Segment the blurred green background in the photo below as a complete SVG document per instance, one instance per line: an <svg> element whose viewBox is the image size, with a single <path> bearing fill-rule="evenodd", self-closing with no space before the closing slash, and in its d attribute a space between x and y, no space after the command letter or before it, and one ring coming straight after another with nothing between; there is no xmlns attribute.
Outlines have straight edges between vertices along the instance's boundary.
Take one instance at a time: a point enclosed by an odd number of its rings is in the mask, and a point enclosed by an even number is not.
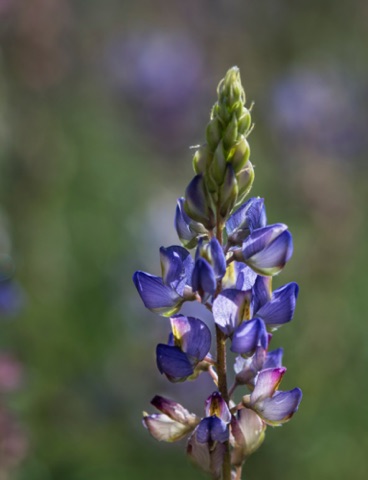
<svg viewBox="0 0 368 480"><path fill-rule="evenodd" d="M368 266L367 167L368 41L367 37L368 3L364 0L270 0L102 1L88 0L0 0L0 242L3 254L12 256L22 300L17 312L3 312L0 325L0 349L22 369L18 387L1 393L0 404L16 423L10 440L0 422L0 480L89 480L200 479L205 477L188 463L182 451L186 445L157 444L141 426L141 414L155 393L165 394L200 413L210 384L169 385L154 368L154 347L167 335L167 322L144 309L130 279L136 268L159 274L158 246L176 243L173 221L176 200L192 177L190 145L201 144L217 84L231 65L239 65L249 102L256 101L252 116L257 126L249 139L257 175L252 194L265 197L269 222L287 222L294 236L295 257L276 281L277 286L295 279L302 287L294 322L275 336L275 344L284 346L287 372L282 389L300 386L305 394L299 411L287 426L269 430L264 445L245 465L246 479L366 479L368 471L368 359L366 315L368 304L366 271Z"/></svg>

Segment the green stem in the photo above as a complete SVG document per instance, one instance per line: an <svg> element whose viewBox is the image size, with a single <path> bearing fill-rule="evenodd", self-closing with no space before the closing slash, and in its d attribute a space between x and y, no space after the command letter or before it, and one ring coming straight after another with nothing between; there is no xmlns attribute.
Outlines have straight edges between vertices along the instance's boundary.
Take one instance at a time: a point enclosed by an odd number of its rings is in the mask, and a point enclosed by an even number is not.
<svg viewBox="0 0 368 480"><path fill-rule="evenodd" d="M218 388L223 398L229 407L229 397L227 383L226 347L226 335L216 326L217 359ZM225 451L222 468L222 480L231 480L231 468L230 445L229 440L225 444ZM220 218L219 211L217 211L217 215L216 238L222 246L223 240L223 225L219 218ZM217 290L216 295L220 294L222 287L220 282Z"/></svg>

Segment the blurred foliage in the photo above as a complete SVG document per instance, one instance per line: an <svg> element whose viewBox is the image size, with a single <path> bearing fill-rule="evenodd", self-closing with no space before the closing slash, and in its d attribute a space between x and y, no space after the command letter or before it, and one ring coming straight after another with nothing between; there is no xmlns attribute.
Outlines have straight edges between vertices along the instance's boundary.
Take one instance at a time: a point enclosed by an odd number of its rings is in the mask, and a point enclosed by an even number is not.
<svg viewBox="0 0 368 480"><path fill-rule="evenodd" d="M158 246L175 242L173 219L176 197L181 195L191 175L191 152L187 147L202 142L217 83L229 66L238 64L249 99L257 102L252 114L257 126L250 137L251 157L257 168L253 194L265 197L270 222L287 222L294 235L296 255L277 283L297 279L302 290L293 327L279 332L274 339L285 347L287 372L285 388L302 387L305 396L295 420L281 429L269 430L263 447L249 460L245 478L324 479L367 478L368 384L365 380L368 357L365 314L368 306L366 277L368 221L364 212L368 193L365 167L368 82L367 1L238 0L136 1L0 0L0 184L1 228L13 242L5 252L13 257L24 298L21 313L1 321L0 350L11 353L24 367L22 386L7 397L7 403L28 434L28 458L4 477L19 480L87 480L203 478L182 455L183 445L161 445L152 440L140 425L140 416L155 393L166 394L201 413L204 397L179 385L169 386L154 368L154 346L167 334L166 322L144 311L130 278L135 269L159 272Z"/></svg>

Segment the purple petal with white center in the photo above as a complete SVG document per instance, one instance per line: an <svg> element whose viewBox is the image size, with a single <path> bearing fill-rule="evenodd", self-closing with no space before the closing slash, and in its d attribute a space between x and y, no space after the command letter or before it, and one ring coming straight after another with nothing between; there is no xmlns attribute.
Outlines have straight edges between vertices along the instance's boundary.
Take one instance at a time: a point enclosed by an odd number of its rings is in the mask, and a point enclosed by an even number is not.
<svg viewBox="0 0 368 480"><path fill-rule="evenodd" d="M226 223L226 230L231 243L236 244L240 244L247 236L250 233L254 230L260 228L265 227L267 222L264 203L264 199L260 198L250 198L248 201L232 214Z"/></svg>
<svg viewBox="0 0 368 480"><path fill-rule="evenodd" d="M221 279L225 275L226 269L226 260L224 255L223 250L220 244L216 238L212 238L209 243L209 248L214 272L217 279Z"/></svg>
<svg viewBox="0 0 368 480"><path fill-rule="evenodd" d="M196 428L195 433L197 439L199 443L212 443L217 441L221 443L226 442L229 438L229 430L227 424L222 420L215 415L208 417L204 417Z"/></svg>
<svg viewBox="0 0 368 480"><path fill-rule="evenodd" d="M257 311L256 315L263 319L267 325L276 328L290 321L293 317L296 305L296 302L299 290L298 286L294 281L274 291L271 300L265 304Z"/></svg>
<svg viewBox="0 0 368 480"><path fill-rule="evenodd" d="M293 248L292 237L285 224L276 224L255 230L244 242L242 248L242 254L245 262L258 273L262 275L275 275L281 270L292 255Z"/></svg>
<svg viewBox="0 0 368 480"><path fill-rule="evenodd" d="M253 405L267 398L270 398L274 394L278 387L286 370L283 366L278 368L262 370L258 375L256 382L255 387L250 397L250 404Z"/></svg>
<svg viewBox="0 0 368 480"><path fill-rule="evenodd" d="M195 433L193 433L188 442L187 449L187 453L191 461L192 461L202 470L207 473L209 473L214 480L220 480L223 462L226 449L226 446L222 443L217 443L211 447L205 443L199 443L196 437Z"/></svg>
<svg viewBox="0 0 368 480"><path fill-rule="evenodd" d="M171 325L176 345L180 345L180 347L186 354L193 365L204 359L204 358L209 352L211 345L211 334L209 329L204 322L196 318L179 315L171 318Z"/></svg>
<svg viewBox="0 0 368 480"><path fill-rule="evenodd" d="M194 369L188 357L179 347L162 344L159 344L156 349L156 356L157 366L161 374L164 373L170 381L175 382L183 380L194 373Z"/></svg>
<svg viewBox="0 0 368 480"><path fill-rule="evenodd" d="M219 392L215 392L208 397L205 403L205 412L207 417L211 417L211 416L215 415L228 425L231 419L231 414L228 407L226 403Z"/></svg>
<svg viewBox="0 0 368 480"><path fill-rule="evenodd" d="M231 352L247 355L253 354L258 346L261 346L266 349L268 345L268 337L264 321L258 318L256 318L249 321L245 321L235 329L232 340L231 348Z"/></svg>
<svg viewBox="0 0 368 480"><path fill-rule="evenodd" d="M154 276L144 272L138 271L134 274L133 279L134 283L143 302L145 307L154 312L165 316L169 316L177 312L180 308L183 302L182 297L175 292L172 288L165 285L160 277Z"/></svg>
<svg viewBox="0 0 368 480"><path fill-rule="evenodd" d="M185 424L189 424L194 425L199 422L195 414L192 414L187 410L180 404L171 400L158 395L157 395L151 400L151 404L157 408L161 412L169 417L173 420L180 423Z"/></svg>
<svg viewBox="0 0 368 480"><path fill-rule="evenodd" d="M257 273L253 271L250 267L241 262L233 261L228 266L226 270L225 276L223 277L222 284L224 289L233 288L240 290L248 290L252 288L254 284L257 277Z"/></svg>
<svg viewBox="0 0 368 480"><path fill-rule="evenodd" d="M296 411L297 411L302 398L302 391L298 388L292 389L294 390L282 392L283 391L277 392L271 398L267 398L261 401L258 401L253 407L266 423L275 426L280 425L289 420Z"/></svg>
<svg viewBox="0 0 368 480"><path fill-rule="evenodd" d="M249 320L250 318L250 312L251 290L243 291L235 289L226 289L221 292L213 302L213 313L215 322L224 334L231 336L235 330L244 319Z"/></svg>
<svg viewBox="0 0 368 480"><path fill-rule="evenodd" d="M252 302L253 312L257 312L262 306L271 300L272 296L272 277L267 277L259 275L258 274L252 290Z"/></svg>
<svg viewBox="0 0 368 480"><path fill-rule="evenodd" d="M269 369L280 368L282 365L283 350L282 348L278 348L278 349L271 351L268 352L265 360L263 366L264 369Z"/></svg>
<svg viewBox="0 0 368 480"><path fill-rule="evenodd" d="M192 285L193 291L197 291L201 294L206 293L212 295L215 293L217 284L214 272L212 266L204 259L200 257L195 262L195 263L192 275Z"/></svg>
<svg viewBox="0 0 368 480"><path fill-rule="evenodd" d="M231 459L233 465L240 466L246 458L257 450L263 442L265 435L266 424L262 420L252 409L243 408L238 411L236 417L233 417L231 425L232 434L234 439L234 448Z"/></svg>
<svg viewBox="0 0 368 480"><path fill-rule="evenodd" d="M148 429L151 435L156 439L160 441L173 442L181 439L184 437L194 429L194 425L183 424L172 419L168 416L164 414L154 414L150 415L144 414L143 422L144 426Z"/></svg>

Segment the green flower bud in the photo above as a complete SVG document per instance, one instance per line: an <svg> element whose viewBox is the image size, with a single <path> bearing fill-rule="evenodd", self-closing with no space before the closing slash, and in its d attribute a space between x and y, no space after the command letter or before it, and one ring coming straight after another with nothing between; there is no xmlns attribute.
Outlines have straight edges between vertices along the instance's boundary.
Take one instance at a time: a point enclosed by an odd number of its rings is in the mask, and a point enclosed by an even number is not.
<svg viewBox="0 0 368 480"><path fill-rule="evenodd" d="M240 205L249 192L252 186L254 179L254 170L253 166L249 160L245 166L236 176L239 190L238 193L237 205Z"/></svg>
<svg viewBox="0 0 368 480"><path fill-rule="evenodd" d="M207 126L206 133L206 137L209 148L213 151L215 150L222 137L222 131L221 124L218 118L214 117L215 118L211 119Z"/></svg>
<svg viewBox="0 0 368 480"><path fill-rule="evenodd" d="M218 145L214 154L212 162L209 169L211 177L213 178L217 185L221 185L223 183L224 179L227 162L224 153L223 145L222 140Z"/></svg>
<svg viewBox="0 0 368 480"><path fill-rule="evenodd" d="M238 132L244 135L248 132L251 126L251 116L250 112L247 108L243 107L243 111L241 115L239 116L238 125Z"/></svg>
<svg viewBox="0 0 368 480"><path fill-rule="evenodd" d="M227 159L227 161L231 163L234 169L235 173L239 173L245 166L249 159L250 153L250 148L248 143L245 137L241 134L240 138L236 144L231 150Z"/></svg>
<svg viewBox="0 0 368 480"><path fill-rule="evenodd" d="M231 120L227 126L223 136L223 143L226 150L228 150L233 146L237 139L238 135L238 122L235 113L232 116Z"/></svg>
<svg viewBox="0 0 368 480"><path fill-rule="evenodd" d="M223 219L227 219L232 210L235 205L237 199L238 193L238 183L233 169L231 165L227 164L225 176L224 181L220 188L219 201L219 213Z"/></svg>
<svg viewBox="0 0 368 480"><path fill-rule="evenodd" d="M222 82L220 82L218 90L219 97L220 103L225 102L228 108L236 108L235 103L239 102L244 105L245 101L245 95L244 90L241 83L240 75L238 67L234 66L228 70Z"/></svg>
<svg viewBox="0 0 368 480"><path fill-rule="evenodd" d="M205 145L200 146L198 150L195 153L193 159L193 168L196 174L204 173L207 167L211 162L212 158L212 154L207 144L203 144Z"/></svg>

